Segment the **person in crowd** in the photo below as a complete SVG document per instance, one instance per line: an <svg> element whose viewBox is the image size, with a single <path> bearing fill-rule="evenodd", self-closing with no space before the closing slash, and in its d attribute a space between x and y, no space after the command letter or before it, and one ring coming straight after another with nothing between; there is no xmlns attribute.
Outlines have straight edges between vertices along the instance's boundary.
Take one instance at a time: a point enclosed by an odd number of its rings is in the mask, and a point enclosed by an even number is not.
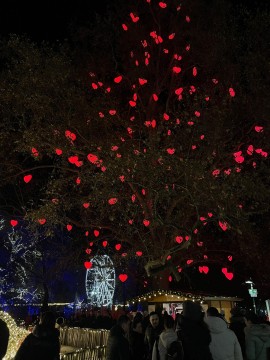
<svg viewBox="0 0 270 360"><path fill-rule="evenodd" d="M145 352L144 338L142 322L142 317L138 316L136 314L132 322L132 328L130 332L129 341L130 341L131 359L134 360L141 360L145 359L146 351Z"/></svg>
<svg viewBox="0 0 270 360"><path fill-rule="evenodd" d="M260 319L254 312L250 311L245 314L245 320L246 326L244 330L245 332L246 354L247 360L268 360L270 357L270 327L268 324L262 323Z"/></svg>
<svg viewBox="0 0 270 360"><path fill-rule="evenodd" d="M47 311L41 314L40 319L40 323L34 327L32 333L28 335L22 343L18 350L14 360L60 360L60 351L59 330L55 328L55 314L51 311Z"/></svg>
<svg viewBox="0 0 270 360"><path fill-rule="evenodd" d="M211 341L211 337L209 329L203 318L204 314L201 310L201 306L193 301L188 300L183 302L183 313L179 316L177 320L176 329L178 337L182 342L184 353L185 359L194 360L212 360L212 357L209 346Z"/></svg>
<svg viewBox="0 0 270 360"><path fill-rule="evenodd" d="M119 316L116 324L110 330L107 346L107 354L106 356L107 360L129 360L131 359L129 346L129 342L127 338L130 326L130 320L128 316L123 314Z"/></svg>
<svg viewBox="0 0 270 360"><path fill-rule="evenodd" d="M143 318L142 322L143 328L143 333L145 333L146 329L149 325L150 324L149 315L148 311L144 310L146 311L143 311Z"/></svg>
<svg viewBox="0 0 270 360"><path fill-rule="evenodd" d="M145 335L144 340L146 348L147 354L146 359L151 360L152 358L152 353L154 344L158 337L164 329L162 324L161 323L159 315L157 312L151 312L149 315L149 319L150 323L147 327L145 331Z"/></svg>
<svg viewBox="0 0 270 360"><path fill-rule="evenodd" d="M236 335L238 340L241 347L242 353L244 359L246 358L245 341L245 334L244 330L246 326L245 321L245 310L238 307L235 307L230 311L232 316L231 315L230 320L229 329L233 331Z"/></svg>
<svg viewBox="0 0 270 360"><path fill-rule="evenodd" d="M0 320L0 359L4 358L4 357L6 354L8 345L9 337L9 330L7 325L5 321L1 319Z"/></svg>
<svg viewBox="0 0 270 360"><path fill-rule="evenodd" d="M212 307L207 310L206 314L205 321L209 328L211 336L210 350L213 358L213 360L243 360L241 348L237 338L234 332L228 328L227 324L220 313L219 314L218 309Z"/></svg>
<svg viewBox="0 0 270 360"><path fill-rule="evenodd" d="M167 351L169 347L172 342L177 340L178 338L176 333L174 329L174 319L169 315L165 315L164 318L164 329L157 340L155 342L152 353L152 360L166 360L166 357Z"/></svg>

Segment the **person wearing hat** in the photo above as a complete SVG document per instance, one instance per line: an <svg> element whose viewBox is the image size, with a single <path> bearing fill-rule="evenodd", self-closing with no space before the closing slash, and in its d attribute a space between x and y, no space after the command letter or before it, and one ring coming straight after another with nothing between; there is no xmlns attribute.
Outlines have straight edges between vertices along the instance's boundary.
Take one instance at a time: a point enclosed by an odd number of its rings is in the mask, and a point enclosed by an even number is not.
<svg viewBox="0 0 270 360"><path fill-rule="evenodd" d="M178 318L176 328L177 333L179 338L182 342L185 358L191 360L212 360L212 357L209 346L211 342L211 337L209 329L207 325L204 321L204 314L201 310L201 306L199 304L189 300L188 300L183 303L183 312Z"/></svg>

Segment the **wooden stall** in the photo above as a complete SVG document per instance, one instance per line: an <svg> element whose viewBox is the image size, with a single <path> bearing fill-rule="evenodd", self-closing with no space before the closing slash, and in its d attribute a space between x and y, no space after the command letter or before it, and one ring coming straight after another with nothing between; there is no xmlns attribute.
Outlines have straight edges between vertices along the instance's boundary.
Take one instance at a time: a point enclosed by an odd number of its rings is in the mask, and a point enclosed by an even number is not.
<svg viewBox="0 0 270 360"><path fill-rule="evenodd" d="M230 318L230 310L238 304L236 303L242 301L242 299L237 297L211 296L203 295L199 295L192 293L185 293L180 291L160 290L156 290L134 298L129 300L128 303L134 307L132 308L136 308L136 304L140 308L149 312L153 311L157 311L162 312L166 311L174 317L176 313L181 313L183 306L183 302L186 300L190 300L195 302L199 302L204 310L205 312L208 307L212 306L216 307L219 311L224 314L227 321L229 322Z"/></svg>

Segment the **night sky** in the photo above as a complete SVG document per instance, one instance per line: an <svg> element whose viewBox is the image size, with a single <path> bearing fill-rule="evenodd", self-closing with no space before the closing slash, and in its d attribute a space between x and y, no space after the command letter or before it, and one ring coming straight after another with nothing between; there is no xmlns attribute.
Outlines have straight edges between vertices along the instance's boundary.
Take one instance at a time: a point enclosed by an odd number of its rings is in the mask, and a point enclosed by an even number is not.
<svg viewBox="0 0 270 360"><path fill-rule="evenodd" d="M62 40L68 36L68 31L70 24L82 24L91 21L95 15L95 13L102 13L106 6L107 0L99 0L93 5L93 1L77 0L72 0L64 2L57 0L39 1L9 0L7 1L2 1L0 5L0 35L5 36L11 33L20 34L20 35L24 34L31 39L35 41L48 40L48 41L57 40Z"/></svg>
<svg viewBox="0 0 270 360"><path fill-rule="evenodd" d="M58 0L36 1L30 0L9 0L0 2L0 35L5 36L11 33L20 34L25 34L31 39L35 41L48 40L46 41L62 40L68 36L70 24L81 24L89 22L93 19L96 13L102 14L108 3L111 3L115 0L70 0L68 1ZM228 2L232 1L236 5L244 4L244 6L255 11L258 7L269 7L269 0L237 0L237 4L234 0L228 0ZM212 0L200 0L206 2L207 6L211 6Z"/></svg>

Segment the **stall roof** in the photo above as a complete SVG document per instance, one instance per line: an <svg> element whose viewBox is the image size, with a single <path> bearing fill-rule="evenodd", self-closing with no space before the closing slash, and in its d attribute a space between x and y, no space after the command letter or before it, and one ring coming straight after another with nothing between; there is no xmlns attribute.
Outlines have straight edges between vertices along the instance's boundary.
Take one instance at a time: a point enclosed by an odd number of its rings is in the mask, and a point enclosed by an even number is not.
<svg viewBox="0 0 270 360"><path fill-rule="evenodd" d="M236 297L217 296L199 295L192 293L183 292L179 291L163 290L154 290L147 293L133 298L128 300L128 304L134 304L140 302L149 302L147 303L156 302L181 302L187 300L198 301L202 302L211 300L232 301L242 301L243 299Z"/></svg>

